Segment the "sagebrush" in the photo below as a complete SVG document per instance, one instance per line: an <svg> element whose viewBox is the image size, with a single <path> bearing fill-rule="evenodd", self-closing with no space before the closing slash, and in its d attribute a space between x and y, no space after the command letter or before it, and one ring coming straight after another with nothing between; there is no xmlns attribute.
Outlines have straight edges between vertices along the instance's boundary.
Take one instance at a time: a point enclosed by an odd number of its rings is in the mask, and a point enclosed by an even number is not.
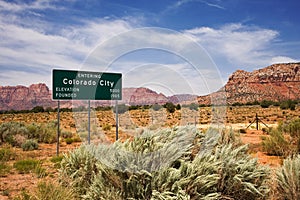
<svg viewBox="0 0 300 200"><path fill-rule="evenodd" d="M230 130L227 135L220 136L222 131L211 129L205 134L192 127L180 127L171 129L165 129L154 132L145 130L142 136L123 142L118 141L111 145L89 146L85 145L65 156L62 162L60 173L62 183L70 185L72 189L80 199L175 199L252 199L267 199L269 191L269 178L270 172L268 167L259 166L256 159L251 158L247 153L247 146L240 146Z"/></svg>

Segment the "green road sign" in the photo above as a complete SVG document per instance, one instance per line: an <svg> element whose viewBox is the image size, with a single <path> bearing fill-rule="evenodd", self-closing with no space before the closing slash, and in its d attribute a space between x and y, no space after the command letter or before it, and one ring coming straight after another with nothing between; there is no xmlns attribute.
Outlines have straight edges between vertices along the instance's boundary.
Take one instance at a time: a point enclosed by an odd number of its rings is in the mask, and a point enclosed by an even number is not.
<svg viewBox="0 0 300 200"><path fill-rule="evenodd" d="M122 100L122 74L118 73L112 73L81 71L63 70L53 69L52 78L52 98L55 100L117 100Z"/></svg>

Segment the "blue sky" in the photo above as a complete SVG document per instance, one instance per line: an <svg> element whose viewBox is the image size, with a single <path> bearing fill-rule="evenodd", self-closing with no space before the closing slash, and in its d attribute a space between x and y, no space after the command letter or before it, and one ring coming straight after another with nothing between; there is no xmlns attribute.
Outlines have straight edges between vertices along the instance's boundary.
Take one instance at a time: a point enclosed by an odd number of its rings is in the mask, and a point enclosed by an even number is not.
<svg viewBox="0 0 300 200"><path fill-rule="evenodd" d="M221 87L227 80L229 75L238 69L250 71L276 63L300 62L300 24L299 17L300 2L296 0L182 0L138 0L134 1L116 0L42 0L36 1L28 0L0 1L0 85L29 85L33 83L44 82L51 88L51 73L53 68L98 71L110 71L123 73L123 87L139 87L144 86L169 95L180 93L206 94L214 91ZM146 27L158 27L138 31ZM125 39L127 46L121 49ZM190 43L196 43L200 48L194 46Z"/></svg>

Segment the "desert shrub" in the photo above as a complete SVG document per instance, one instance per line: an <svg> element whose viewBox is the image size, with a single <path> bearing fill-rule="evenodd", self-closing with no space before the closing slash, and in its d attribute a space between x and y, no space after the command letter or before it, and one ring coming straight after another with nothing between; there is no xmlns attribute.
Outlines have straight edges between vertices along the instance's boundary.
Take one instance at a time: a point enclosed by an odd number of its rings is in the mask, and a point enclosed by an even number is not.
<svg viewBox="0 0 300 200"><path fill-rule="evenodd" d="M35 172L36 167L37 167L41 164L39 160L31 159L28 159L24 160L20 160L15 162L13 166L18 172L18 173L23 174L33 172Z"/></svg>
<svg viewBox="0 0 300 200"><path fill-rule="evenodd" d="M43 178L47 176L48 175L45 168L43 167L41 163L38 163L38 166L37 164L34 170L35 175L36 173L37 178Z"/></svg>
<svg viewBox="0 0 300 200"><path fill-rule="evenodd" d="M169 102L165 103L167 104L164 104L163 108L164 106L169 113L174 113L176 109L176 107L173 103Z"/></svg>
<svg viewBox="0 0 300 200"><path fill-rule="evenodd" d="M100 172L95 177L93 183L85 196L86 199L97 199L97 197L110 197L112 190L116 199L150 199L152 194L152 180L155 172L172 164L172 162L181 157L187 159L186 157L191 148L192 139L195 135L196 129L186 128L182 128L166 129L153 132L149 131L144 132L141 137L137 137L132 140L128 140L123 143L119 141L110 146L98 146L96 149L96 155L98 159L97 165ZM100 155L111 155L104 158ZM193 133L189 133L188 131L193 131Z"/></svg>
<svg viewBox="0 0 300 200"><path fill-rule="evenodd" d="M158 191L154 190L152 193L152 195L151 200L166 200L164 199L173 200L190 200L190 196L183 190L181 190L178 192L176 194L168 191L166 192L162 192L162 193Z"/></svg>
<svg viewBox="0 0 300 200"><path fill-rule="evenodd" d="M169 168L164 172L159 174L154 183L156 191L170 192L174 195L180 193L181 189L185 191L185 199L248 199L250 200L262 198L267 196L268 192L268 182L269 172L268 168L259 166L256 160L251 158L246 154L247 148L245 145L238 148L234 148L230 145L225 145L221 147L217 147L215 154L199 154L192 163L183 162L178 169L174 168Z"/></svg>
<svg viewBox="0 0 300 200"><path fill-rule="evenodd" d="M99 106L94 109L97 111L107 111L111 110L111 107L109 106Z"/></svg>
<svg viewBox="0 0 300 200"><path fill-rule="evenodd" d="M54 162L54 167L56 168L60 168L60 164L63 158L63 156L55 156L50 159L50 160L53 164Z"/></svg>
<svg viewBox="0 0 300 200"><path fill-rule="evenodd" d="M219 145L226 145L231 144L235 147L240 146L243 144L239 136L237 135L236 134L233 129L223 129L219 131L220 137L219 138ZM216 131L216 135L218 132L218 131Z"/></svg>
<svg viewBox="0 0 300 200"><path fill-rule="evenodd" d="M76 142L74 143L78 142L82 142L79 136L75 136L74 138L73 136L73 142Z"/></svg>
<svg viewBox="0 0 300 200"><path fill-rule="evenodd" d="M61 156L55 156L50 159L51 162L54 163L60 163L63 159L64 157L60 155Z"/></svg>
<svg viewBox="0 0 300 200"><path fill-rule="evenodd" d="M78 195L82 195L86 193L91 184L94 177L98 172L98 169L96 165L97 161L93 152L92 147L87 150L87 146L81 146L80 148L76 149L68 154L64 154L61 162L60 177L60 182L64 185L70 185L73 192L77 193Z"/></svg>
<svg viewBox="0 0 300 200"><path fill-rule="evenodd" d="M272 101L264 100L260 102L260 106L263 108L267 108L272 105L273 105L273 102Z"/></svg>
<svg viewBox="0 0 300 200"><path fill-rule="evenodd" d="M132 105L130 106L129 106L128 110L138 110L142 108L142 106L140 105Z"/></svg>
<svg viewBox="0 0 300 200"><path fill-rule="evenodd" d="M0 144L4 143L8 143L12 145L12 146L16 146L18 141L16 141L16 136L18 135L26 137L28 133L28 131L24 124L19 122L5 122L7 123L2 123L0 126Z"/></svg>
<svg viewBox="0 0 300 200"><path fill-rule="evenodd" d="M43 107L44 106L36 106L30 110L32 111L30 112L39 113L40 112L44 112L45 111Z"/></svg>
<svg viewBox="0 0 300 200"><path fill-rule="evenodd" d="M277 193L276 192L276 196L280 199L296 200L300 199L300 155L299 155L294 158L288 158L284 160L283 165L283 166L278 169L276 175L277 181L277 185L275 189Z"/></svg>
<svg viewBox="0 0 300 200"><path fill-rule="evenodd" d="M75 199L73 194L71 190L65 187L59 185L55 183L49 182L50 183L44 182L42 182L38 184L36 194L35 192L34 196L36 199L37 200L43 199L54 200L59 200L66 199L70 200Z"/></svg>
<svg viewBox="0 0 300 200"><path fill-rule="evenodd" d="M1 147L0 150L0 162L5 162L10 160L15 159L16 155L16 153L12 150L11 146L7 145L5 145Z"/></svg>
<svg viewBox="0 0 300 200"><path fill-rule="evenodd" d="M11 168L8 164L0 162L0 177L3 177L8 176L6 175L10 173Z"/></svg>
<svg viewBox="0 0 300 200"><path fill-rule="evenodd" d="M269 185L268 187L270 173L269 168L259 165L256 159L251 158L247 153L248 149L246 145L235 148L233 148L231 144L218 147L214 155L216 161L221 162L221 165L219 165L218 172L219 177L217 185L215 187L217 188L217 192L221 195L221 199L243 199L247 200L258 199L267 197L269 190Z"/></svg>
<svg viewBox="0 0 300 200"><path fill-rule="evenodd" d="M14 139L13 146L18 147L22 147L22 144L26 141L27 137L19 134L13 136Z"/></svg>
<svg viewBox="0 0 300 200"><path fill-rule="evenodd" d="M243 134L247 133L246 132L246 129L240 129L239 132Z"/></svg>
<svg viewBox="0 0 300 200"><path fill-rule="evenodd" d="M195 103L192 103L188 105L188 106L190 110L194 110L197 111L199 107L199 105Z"/></svg>
<svg viewBox="0 0 300 200"><path fill-rule="evenodd" d="M111 126L110 124L107 124L103 125L102 129L105 131L110 131L112 127Z"/></svg>
<svg viewBox="0 0 300 200"><path fill-rule="evenodd" d="M36 141L32 139L28 140L26 140L21 146L23 150L24 151L28 151L37 150L39 146L37 142L38 141Z"/></svg>
<svg viewBox="0 0 300 200"><path fill-rule="evenodd" d="M61 137L66 139L67 138L72 138L73 135L72 132L66 131L62 131L60 135Z"/></svg>
<svg viewBox="0 0 300 200"><path fill-rule="evenodd" d="M262 146L264 151L266 151L268 155L282 156L286 156L290 154L291 149L289 143L285 138L282 132L278 130L272 130L269 137L265 137L262 142Z"/></svg>
<svg viewBox="0 0 300 200"><path fill-rule="evenodd" d="M297 102L292 100L286 100L288 101L284 101L280 103L280 108L284 110L285 109L295 110Z"/></svg>
<svg viewBox="0 0 300 200"><path fill-rule="evenodd" d="M66 144L72 144L73 142L73 138L66 138L65 140Z"/></svg>
<svg viewBox="0 0 300 200"><path fill-rule="evenodd" d="M282 131L291 135L291 137L298 138L300 138L300 118L293 120L287 124L283 125L280 126L282 127L280 127Z"/></svg>
<svg viewBox="0 0 300 200"><path fill-rule="evenodd" d="M267 128L263 127L262 130L264 133L269 133L270 128Z"/></svg>
<svg viewBox="0 0 300 200"><path fill-rule="evenodd" d="M54 122L50 122L52 123L49 123L45 125L43 125L40 131L38 141L41 142L50 144L56 142L57 138L57 126Z"/></svg>
<svg viewBox="0 0 300 200"><path fill-rule="evenodd" d="M270 137L265 137L263 141L262 142L263 149L270 155L274 155L287 157L287 156L295 154L300 152L300 119L296 119L288 123L280 123L276 129L270 131Z"/></svg>
<svg viewBox="0 0 300 200"><path fill-rule="evenodd" d="M69 200L75 200L75 198L71 190L58 184L54 182L43 182L45 181L38 183L37 188L36 188L31 192L22 191L21 195L13 199L18 200L64 200L62 199Z"/></svg>
<svg viewBox="0 0 300 200"><path fill-rule="evenodd" d="M34 123L30 123L32 124L28 124L26 127L28 131L28 138L31 139L38 139L39 137L40 131L41 133L41 128L42 128L40 124Z"/></svg>
<svg viewBox="0 0 300 200"><path fill-rule="evenodd" d="M145 131L142 136L123 142L118 141L111 145L100 145L96 147L90 146L83 146L63 158L62 162L61 175L62 180L67 184L69 183L80 198L92 200L97 199L192 199L244 199L248 200L268 198L268 182L270 173L268 168L258 165L257 160L250 157L247 153L247 146L238 146L232 133L228 132L227 136L217 136L222 131L217 131L210 129L205 135L191 127L181 127L183 128L165 129L154 132ZM190 156L195 146L199 146L198 153L195 157Z"/></svg>
<svg viewBox="0 0 300 200"><path fill-rule="evenodd" d="M293 145L295 145L297 149L297 152L300 153L300 118L292 120L289 124L288 124L282 128L284 132L288 133L293 139L294 143Z"/></svg>

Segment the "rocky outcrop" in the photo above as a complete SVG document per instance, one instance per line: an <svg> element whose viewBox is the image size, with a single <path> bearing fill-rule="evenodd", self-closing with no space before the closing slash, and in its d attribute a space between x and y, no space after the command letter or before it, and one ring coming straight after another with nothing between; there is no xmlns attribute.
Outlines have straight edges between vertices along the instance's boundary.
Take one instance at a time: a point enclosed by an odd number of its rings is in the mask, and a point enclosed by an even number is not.
<svg viewBox="0 0 300 200"><path fill-rule="evenodd" d="M44 108L51 107L57 107L57 101L52 101L51 92L48 87L44 84L40 83L41 84L34 84L28 87L22 86L0 86L0 110L29 110L37 106L43 106ZM157 103L159 104L163 104L169 101L167 97L161 93L159 94L147 88L123 88L122 95L123 100L119 101L119 105L123 103L129 105L149 105ZM69 108L73 107L86 106L86 101L61 101L60 106ZM114 102L108 101L94 101L92 106L109 106L114 105Z"/></svg>
<svg viewBox="0 0 300 200"><path fill-rule="evenodd" d="M26 110L31 109L36 106L51 107L55 105L55 104L56 103L51 101L51 94L48 87L44 84L40 83L41 84L34 84L29 87L21 86L0 86L0 110Z"/></svg>
<svg viewBox="0 0 300 200"><path fill-rule="evenodd" d="M288 64L275 64L262 69L256 70L252 72L248 72L243 70L238 70L232 74L229 78L227 83L222 90L223 92L225 89L225 94L227 101L227 103L231 104L236 102L243 103L266 100L279 101L290 99L300 99L300 63L290 63ZM210 100L216 97L220 91L210 95L201 97L198 98L198 102L204 104L211 104Z"/></svg>
<svg viewBox="0 0 300 200"><path fill-rule="evenodd" d="M197 103L197 95L185 94L178 94L168 97L169 102L172 102L174 104L184 104Z"/></svg>
<svg viewBox="0 0 300 200"><path fill-rule="evenodd" d="M160 93L159 94L154 91L147 88L125 88L123 89L122 98L123 100L120 102L129 105L151 105L156 103L161 104L168 102L168 99L164 94Z"/></svg>
<svg viewBox="0 0 300 200"><path fill-rule="evenodd" d="M266 100L279 101L290 99L300 99L300 63L291 63L289 64L275 64L268 67L250 72L238 70L230 76L226 85L217 92L205 96L201 96L197 98L199 104L222 104L227 103L231 104L237 102L244 103L249 102ZM57 106L57 101L52 101L51 92L45 84L40 83L38 84L34 84L28 87L22 86L0 86L0 110L29 110L36 106L43 106L44 108ZM118 102L130 105L140 105L163 104L169 101L178 104L176 103L186 104L194 102L195 96L193 95L175 95L167 98L164 94L158 93L147 88L123 88L123 100ZM61 101L61 107L71 107L86 106L86 101ZM96 101L93 106L106 105L113 105L115 102L107 101Z"/></svg>

